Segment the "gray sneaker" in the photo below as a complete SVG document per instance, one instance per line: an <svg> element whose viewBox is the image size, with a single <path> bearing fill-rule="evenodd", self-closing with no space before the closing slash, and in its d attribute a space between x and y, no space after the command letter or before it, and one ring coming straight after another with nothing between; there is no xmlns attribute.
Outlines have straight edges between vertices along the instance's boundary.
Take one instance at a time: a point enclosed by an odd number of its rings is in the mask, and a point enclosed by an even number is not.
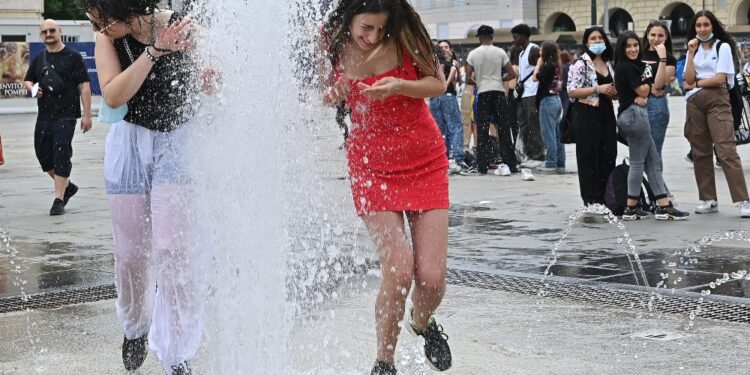
<svg viewBox="0 0 750 375"><path fill-rule="evenodd" d="M713 213L718 212L718 202L715 200L707 200L703 201L696 207L695 212L698 214L702 214Z"/></svg>

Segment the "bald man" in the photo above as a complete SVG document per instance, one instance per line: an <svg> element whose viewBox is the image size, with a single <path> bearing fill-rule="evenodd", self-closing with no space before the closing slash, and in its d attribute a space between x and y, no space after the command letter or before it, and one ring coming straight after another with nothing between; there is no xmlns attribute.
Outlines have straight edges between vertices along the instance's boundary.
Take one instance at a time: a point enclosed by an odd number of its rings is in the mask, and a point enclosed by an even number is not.
<svg viewBox="0 0 750 375"><path fill-rule="evenodd" d="M54 179L55 197L49 215L63 215L69 199L77 193L78 187L69 180L72 167L72 141L75 130L77 119L81 118L81 128L84 133L91 129L92 124L91 111L91 94L87 69L79 52L62 43L62 30L54 20L48 19L43 22L40 29L40 36L46 48L31 61L25 80L26 88L38 99L38 115L34 134L35 152L43 171ZM79 102L83 104L83 118L81 112L81 106Z"/></svg>

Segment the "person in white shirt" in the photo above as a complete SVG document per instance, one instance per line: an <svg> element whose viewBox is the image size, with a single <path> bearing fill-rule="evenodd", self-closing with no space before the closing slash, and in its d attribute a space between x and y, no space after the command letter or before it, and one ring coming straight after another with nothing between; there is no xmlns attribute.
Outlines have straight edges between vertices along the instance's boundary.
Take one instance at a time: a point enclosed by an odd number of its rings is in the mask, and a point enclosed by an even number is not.
<svg viewBox="0 0 750 375"><path fill-rule="evenodd" d="M475 84L477 88L477 108L475 114L477 126L477 169L480 174L486 174L492 157L491 153L489 129L492 116L499 129L499 138L500 152L504 165L499 166L498 170L502 171L502 175L509 175L517 171L517 164L512 142L509 124L506 117L506 108L505 89L503 83L515 78L515 72L506 53L503 49L493 46L494 30L491 26L481 25L477 32L481 45L468 54L466 69L467 84ZM475 77L470 81L468 77Z"/></svg>
<svg viewBox="0 0 750 375"><path fill-rule="evenodd" d="M712 153L714 149L721 164L730 190L732 201L740 204L740 215L744 218L750 218L750 203L741 161L737 153L734 138L734 125L732 111L727 87L733 87L735 74L733 55L737 52L734 41L711 11L703 10L697 12L688 31L688 51L684 74L684 85L687 92L686 121L684 133L691 145L694 164L694 171L699 192L699 198L702 202L696 207L696 213L703 214L717 212L718 206Z"/></svg>
<svg viewBox="0 0 750 375"><path fill-rule="evenodd" d="M529 41L531 30L527 24L518 24L511 29L514 45L524 48L519 57L519 64L518 85L524 84L523 94L518 104L518 120L520 136L523 142L523 150L529 160L521 164L526 167L536 168L545 162L545 146L542 139L536 97L538 85L532 78L538 60L540 56L540 50L537 45Z"/></svg>

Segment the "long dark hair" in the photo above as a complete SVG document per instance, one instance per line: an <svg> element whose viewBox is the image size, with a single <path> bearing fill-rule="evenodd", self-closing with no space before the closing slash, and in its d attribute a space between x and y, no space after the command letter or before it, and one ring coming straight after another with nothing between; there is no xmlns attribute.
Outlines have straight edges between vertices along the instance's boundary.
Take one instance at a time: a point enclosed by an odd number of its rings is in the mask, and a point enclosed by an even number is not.
<svg viewBox="0 0 750 375"><path fill-rule="evenodd" d="M587 28L584 32L582 42L582 47L585 53L587 53L592 60L597 56L591 52L586 45L588 41L589 36L594 32L599 32L603 37L606 48L604 52L600 55L603 61L607 62L611 60L613 56L612 47L607 35L602 26L594 26Z"/></svg>
<svg viewBox="0 0 750 375"><path fill-rule="evenodd" d="M649 23L645 31L641 44L641 48L646 50L650 44L648 40L648 36L650 32L653 27L661 27L665 32L666 37L664 45L668 54L673 54L673 48L671 34L666 24L659 20L653 20L649 22Z"/></svg>
<svg viewBox="0 0 750 375"><path fill-rule="evenodd" d="M544 64L550 64L554 65L557 69L561 69L561 64L560 53L559 48L556 42L552 41L544 41L541 46L541 57Z"/></svg>
<svg viewBox="0 0 750 375"><path fill-rule="evenodd" d="M88 12L95 9L101 22L107 23L111 21L127 22L133 16L137 16L150 15L159 10L159 0L77 0L79 7Z"/></svg>
<svg viewBox="0 0 750 375"><path fill-rule="evenodd" d="M399 65L403 60L403 49L408 50L421 74L435 77L439 76L437 62L431 53L424 53L419 51L432 51L433 43L418 14L407 0L341 0L333 11L324 25L322 37L327 48L328 56L334 69L338 64L349 36L349 28L354 16L365 13L388 13L388 19L385 32L390 41L395 44L398 57Z"/></svg>
<svg viewBox="0 0 750 375"><path fill-rule="evenodd" d="M615 65L628 61L632 61L627 57L626 50L627 43L629 39L634 39L638 43L639 47L639 53L636 60L640 60L640 58L644 50L643 46L635 32L628 30L621 32L617 40L615 49L614 62Z"/></svg>
<svg viewBox="0 0 750 375"><path fill-rule="evenodd" d="M701 10L696 13L691 22L687 36L687 41L689 41L696 37L697 33L695 29L698 17L704 17L708 18L712 26L712 31L716 39L721 41L730 45L733 59L733 62L737 60L737 49L735 41L731 35L727 33L724 26L710 10Z"/></svg>

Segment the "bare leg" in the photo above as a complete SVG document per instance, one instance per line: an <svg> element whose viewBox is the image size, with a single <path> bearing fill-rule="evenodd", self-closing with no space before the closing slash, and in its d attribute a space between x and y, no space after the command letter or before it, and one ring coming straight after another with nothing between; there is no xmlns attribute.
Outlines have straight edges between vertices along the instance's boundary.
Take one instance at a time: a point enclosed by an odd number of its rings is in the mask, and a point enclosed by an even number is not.
<svg viewBox="0 0 750 375"><path fill-rule="evenodd" d="M55 174L54 170L46 171L54 181L55 187L55 198L63 200L65 191L68 186L68 177L62 177Z"/></svg>
<svg viewBox="0 0 750 375"><path fill-rule="evenodd" d="M376 302L376 315L378 352L376 360L393 363L396 344L400 330L399 323L403 319L406 299L413 279L414 259L405 234L403 214L399 212L390 212L386 211L367 215L362 217L367 229L377 248L381 264L382 279Z"/></svg>
<svg viewBox="0 0 750 375"><path fill-rule="evenodd" d="M412 319L417 330L424 330L427 326L430 315L435 311L440 304L445 292L445 281L447 254L448 211L443 209L421 212L408 212L407 216L410 224L414 249L415 275L415 285L412 294L412 301L414 308Z"/></svg>

